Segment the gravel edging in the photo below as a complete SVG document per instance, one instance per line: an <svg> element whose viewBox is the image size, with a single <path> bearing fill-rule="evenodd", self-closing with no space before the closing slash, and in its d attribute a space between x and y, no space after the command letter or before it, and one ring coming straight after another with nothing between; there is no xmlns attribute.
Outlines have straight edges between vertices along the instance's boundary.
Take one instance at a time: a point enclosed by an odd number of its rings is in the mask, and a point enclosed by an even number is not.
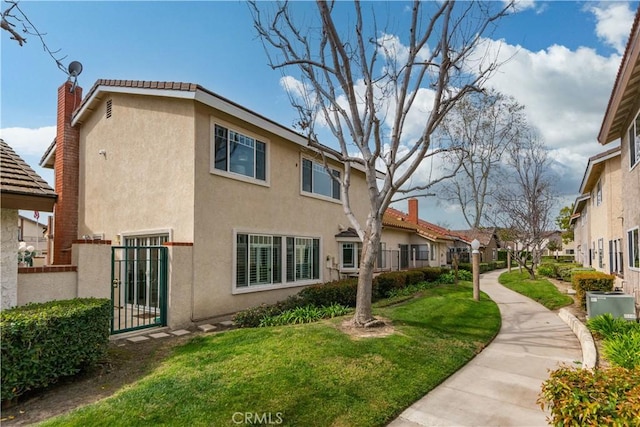
<svg viewBox="0 0 640 427"><path fill-rule="evenodd" d="M558 315L572 330L580 342L583 357L582 364L582 368L589 369L595 368L597 361L597 352L594 340L590 332L582 322L566 309L563 308L559 310Z"/></svg>

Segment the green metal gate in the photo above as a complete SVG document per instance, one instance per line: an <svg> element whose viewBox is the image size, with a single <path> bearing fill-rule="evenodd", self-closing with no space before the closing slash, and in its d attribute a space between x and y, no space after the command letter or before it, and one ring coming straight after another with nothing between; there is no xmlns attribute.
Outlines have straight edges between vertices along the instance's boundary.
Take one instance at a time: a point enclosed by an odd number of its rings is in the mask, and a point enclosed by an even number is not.
<svg viewBox="0 0 640 427"><path fill-rule="evenodd" d="M116 334L140 329L166 325L167 311L167 268L168 250L165 246L118 246L112 248L111 295L113 306L113 315L111 323L111 333Z"/></svg>

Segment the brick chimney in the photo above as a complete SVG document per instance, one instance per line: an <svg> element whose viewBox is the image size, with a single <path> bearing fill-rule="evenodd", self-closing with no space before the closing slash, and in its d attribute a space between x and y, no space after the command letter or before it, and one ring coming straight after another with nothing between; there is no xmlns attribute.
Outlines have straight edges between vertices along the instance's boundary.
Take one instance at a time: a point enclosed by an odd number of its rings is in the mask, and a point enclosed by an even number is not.
<svg viewBox="0 0 640 427"><path fill-rule="evenodd" d="M410 222L414 224L418 224L418 199L414 198L410 198L409 200L408 198L408 222Z"/></svg>
<svg viewBox="0 0 640 427"><path fill-rule="evenodd" d="M53 265L64 265L71 264L71 252L72 242L77 239L78 222L79 172L79 129L71 126L71 119L73 111L79 107L82 97L82 89L69 80L59 87L58 92L57 119L57 126L54 171L55 169L55 190L58 196L54 209L53 252Z"/></svg>

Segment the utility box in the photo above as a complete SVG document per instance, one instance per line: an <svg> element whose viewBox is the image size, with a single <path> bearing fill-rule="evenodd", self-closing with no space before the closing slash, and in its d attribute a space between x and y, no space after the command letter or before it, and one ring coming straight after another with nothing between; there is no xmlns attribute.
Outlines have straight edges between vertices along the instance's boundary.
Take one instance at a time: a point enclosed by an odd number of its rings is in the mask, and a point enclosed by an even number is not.
<svg viewBox="0 0 640 427"><path fill-rule="evenodd" d="M605 313L609 313L615 318L621 318L628 321L636 321L636 316L635 299L633 295L626 294L622 292L614 292L588 291L586 295L587 318L590 319Z"/></svg>

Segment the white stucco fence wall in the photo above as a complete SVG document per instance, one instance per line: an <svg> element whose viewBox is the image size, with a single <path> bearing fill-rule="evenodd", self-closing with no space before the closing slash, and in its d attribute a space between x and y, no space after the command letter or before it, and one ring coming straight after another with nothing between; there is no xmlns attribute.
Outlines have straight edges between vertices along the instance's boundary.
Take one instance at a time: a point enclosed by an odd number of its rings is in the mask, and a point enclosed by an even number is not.
<svg viewBox="0 0 640 427"><path fill-rule="evenodd" d="M18 227L18 210L2 208L1 212L0 225L1 223L0 237L1 241L0 246L0 271L1 293L1 308L4 309L12 307L18 304L17 288L18 272L17 247Z"/></svg>

